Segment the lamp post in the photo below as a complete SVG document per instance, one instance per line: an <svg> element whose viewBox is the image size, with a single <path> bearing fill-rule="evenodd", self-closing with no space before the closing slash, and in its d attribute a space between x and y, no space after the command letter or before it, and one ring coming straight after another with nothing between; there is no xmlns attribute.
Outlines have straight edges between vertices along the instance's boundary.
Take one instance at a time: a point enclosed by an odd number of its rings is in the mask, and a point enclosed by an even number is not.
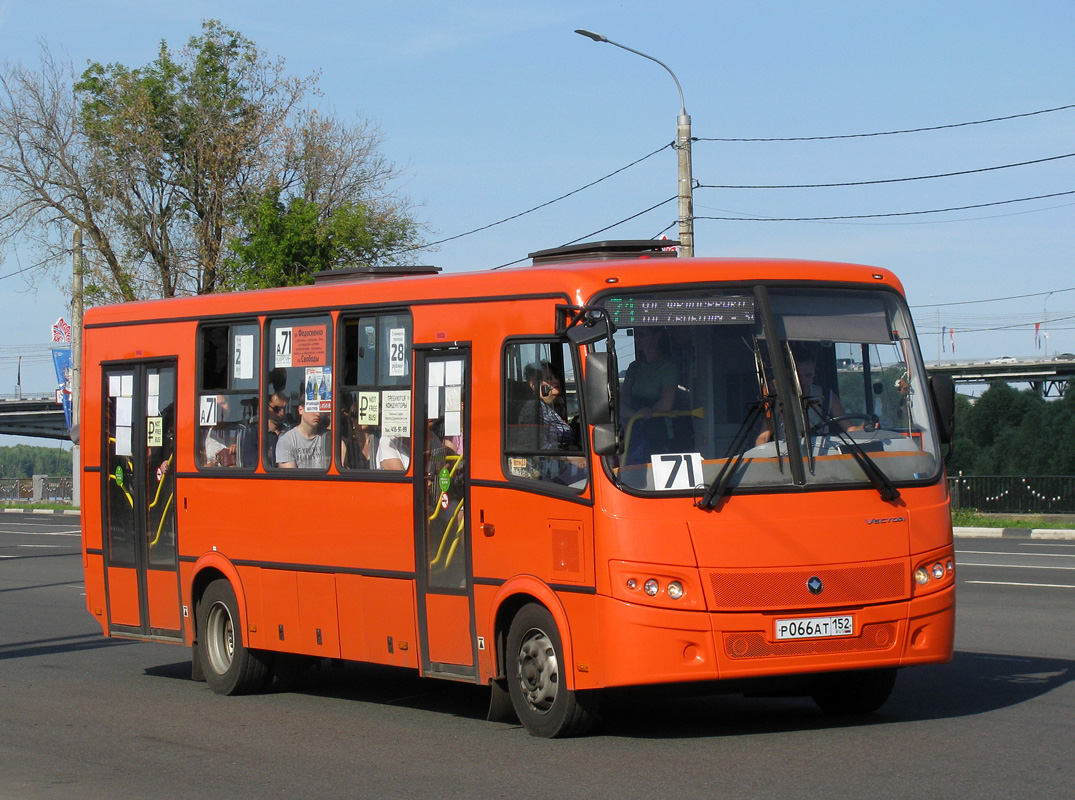
<svg viewBox="0 0 1075 800"><path fill-rule="evenodd" d="M667 65L655 58L639 51L613 41L600 34L580 29L575 32L596 42L610 44L657 63L671 75L679 92L681 107L677 122L676 146L678 157L679 238L681 255L691 258L694 254L693 227L693 185L691 151L691 120L685 109L684 97L680 83L674 73Z"/></svg>

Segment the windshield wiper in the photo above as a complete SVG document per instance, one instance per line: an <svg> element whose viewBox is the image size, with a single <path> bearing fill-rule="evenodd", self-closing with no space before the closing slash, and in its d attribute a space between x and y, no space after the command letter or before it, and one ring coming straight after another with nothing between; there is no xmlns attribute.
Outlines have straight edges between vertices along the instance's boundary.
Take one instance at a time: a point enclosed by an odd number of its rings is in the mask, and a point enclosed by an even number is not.
<svg viewBox="0 0 1075 800"><path fill-rule="evenodd" d="M870 482L879 493L882 499L889 502L894 501L900 497L900 493L886 473L881 469L877 465L862 446L844 430L841 424L827 412L822 409L819 402L814 410L835 434L860 466ZM805 435L809 436L809 430Z"/></svg>
<svg viewBox="0 0 1075 800"><path fill-rule="evenodd" d="M749 413L740 424L728 452L737 454L734 459L728 458L702 497L697 503L697 507L707 510L713 508L724 494L733 474L743 460L746 450L745 446L759 416L764 412L772 419L773 396L766 396L749 404ZM773 440L775 443L775 428L770 421L770 426L773 430Z"/></svg>

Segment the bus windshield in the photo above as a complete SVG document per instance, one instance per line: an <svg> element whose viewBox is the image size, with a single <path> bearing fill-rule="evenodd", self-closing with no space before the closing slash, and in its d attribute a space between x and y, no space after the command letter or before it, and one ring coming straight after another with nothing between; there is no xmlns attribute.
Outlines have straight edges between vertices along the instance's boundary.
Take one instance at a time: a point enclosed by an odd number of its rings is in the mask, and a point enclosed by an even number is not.
<svg viewBox="0 0 1075 800"><path fill-rule="evenodd" d="M797 485L852 487L873 484L888 500L897 495L896 484L935 479L942 462L926 396L928 384L905 303L897 293L886 290L761 286L606 295L601 302L615 326L621 453L606 458L606 468L628 491L698 493L720 483L720 493L736 490L760 491Z"/></svg>

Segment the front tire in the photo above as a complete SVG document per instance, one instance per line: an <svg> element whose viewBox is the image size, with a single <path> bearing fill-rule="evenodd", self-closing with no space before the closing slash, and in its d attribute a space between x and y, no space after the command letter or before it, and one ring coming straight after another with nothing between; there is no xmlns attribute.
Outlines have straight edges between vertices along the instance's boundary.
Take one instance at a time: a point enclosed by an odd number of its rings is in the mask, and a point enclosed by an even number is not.
<svg viewBox="0 0 1075 800"><path fill-rule="evenodd" d="M544 738L575 736L585 733L594 722L597 696L594 692L580 692L569 690L565 681L562 640L551 613L541 605L529 604L520 609L510 627L507 639L507 669L509 694L518 719L531 735Z"/></svg>
<svg viewBox="0 0 1075 800"><path fill-rule="evenodd" d="M232 695L258 692L264 687L270 675L268 655L248 648L243 644L241 618L234 591L227 580L220 579L213 582L207 587L198 606L199 665L209 686L218 694Z"/></svg>
<svg viewBox="0 0 1075 800"><path fill-rule="evenodd" d="M893 690L897 673L896 668L891 668L828 674L821 677L812 694L812 699L825 713L841 715L864 715L874 713L887 701Z"/></svg>

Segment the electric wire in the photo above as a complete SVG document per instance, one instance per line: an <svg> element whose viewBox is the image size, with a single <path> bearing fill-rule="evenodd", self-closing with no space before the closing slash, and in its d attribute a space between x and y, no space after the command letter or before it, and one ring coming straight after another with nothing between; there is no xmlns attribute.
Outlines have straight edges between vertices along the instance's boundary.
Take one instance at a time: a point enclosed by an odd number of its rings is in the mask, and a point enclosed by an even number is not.
<svg viewBox="0 0 1075 800"><path fill-rule="evenodd" d="M780 217L756 216L751 217L741 216L736 217L726 216L694 216L695 220L778 222L811 222L845 220L890 218L943 213L1006 205L1075 194L1075 190L1059 192L1022 198L926 210L852 215L842 215L807 217Z"/></svg>
<svg viewBox="0 0 1075 800"><path fill-rule="evenodd" d="M604 232L652 211L678 198L678 194L659 202L641 211L620 220L607 226L566 242L558 246L563 247L580 242L591 237ZM521 258L505 263L492 268L493 269L500 269L520 263L526 260L526 258ZM652 237L654 240L658 237Z"/></svg>
<svg viewBox="0 0 1075 800"><path fill-rule="evenodd" d="M924 304L917 304L910 306L913 308L934 308L982 303L996 302L1045 296L1075 291L1075 287L1024 294L977 300L955 301L946 303Z"/></svg>
<svg viewBox="0 0 1075 800"><path fill-rule="evenodd" d="M730 189L743 190L766 189L807 189L864 186L869 185L888 184L944 178L982 173L1037 164L1075 157L1074 153L1015 163L968 170L909 177L843 182L806 184L762 185L727 185L697 184L696 188L707 189Z"/></svg>
<svg viewBox="0 0 1075 800"><path fill-rule="evenodd" d="M616 175L648 159L669 148L674 146L674 142L666 144L646 155L604 176L564 194L526 210L494 222L457 234L436 241L394 251L388 255L397 255L427 249L474 234L522 217L579 193Z"/></svg>
<svg viewBox="0 0 1075 800"><path fill-rule="evenodd" d="M739 138L695 137L693 141L731 142L748 143L790 142L834 140L877 137L926 132L980 125L1023 118L1075 108L1075 103L1057 107L975 121L899 130L866 133L834 135L791 137Z"/></svg>

